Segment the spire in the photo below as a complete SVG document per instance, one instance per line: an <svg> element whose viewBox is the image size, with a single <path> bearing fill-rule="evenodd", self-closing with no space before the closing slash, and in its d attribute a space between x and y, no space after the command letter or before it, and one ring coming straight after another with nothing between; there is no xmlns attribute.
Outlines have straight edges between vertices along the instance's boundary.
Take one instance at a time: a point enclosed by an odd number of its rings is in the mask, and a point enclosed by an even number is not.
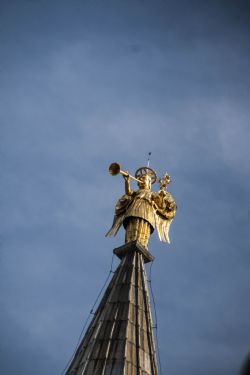
<svg viewBox="0 0 250 375"><path fill-rule="evenodd" d="M131 176L127 171L123 171L118 163L112 163L109 168L109 172L112 176L119 174L123 176L125 184L125 193L119 200L116 205L113 223L106 236L115 236L122 224L125 229L125 244L113 251L121 260L105 293L84 337L81 342L65 375L158 375L151 314L146 272L144 264L154 259L147 249L150 236L156 227L160 241L169 242L168 231L176 211L176 205L170 193L165 191L167 185L170 181L166 176L160 180L160 192L151 192L151 186L158 179L154 170L150 168L148 159L148 166L139 168L135 173L135 177ZM132 190L130 184L131 178L137 182L138 190Z"/></svg>
<svg viewBox="0 0 250 375"><path fill-rule="evenodd" d="M121 260L106 291L83 339L79 346L73 359L65 375L158 375L157 367L149 297L146 273L144 263L151 262L154 258L137 240L126 244L114 250L114 252Z"/></svg>

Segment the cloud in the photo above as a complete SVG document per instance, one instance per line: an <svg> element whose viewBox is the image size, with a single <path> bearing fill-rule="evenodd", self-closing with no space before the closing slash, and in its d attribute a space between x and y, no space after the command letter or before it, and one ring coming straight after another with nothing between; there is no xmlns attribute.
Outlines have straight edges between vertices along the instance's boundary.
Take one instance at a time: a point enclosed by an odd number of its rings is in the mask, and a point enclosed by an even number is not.
<svg viewBox="0 0 250 375"><path fill-rule="evenodd" d="M249 226L248 208L249 204L248 148L249 128L248 88L249 76L247 41L250 36L245 27L243 7L235 10L234 5L221 2L199 5L183 1L181 5L165 3L133 2L130 7L123 2L93 3L53 3L42 2L37 5L21 2L18 6L22 11L13 13L10 5L5 7L4 31L8 31L4 40L1 147L2 174L1 193L2 197L1 258L4 309L2 313L5 358L3 365L6 375L16 372L27 375L36 369L44 374L59 372L72 352L83 323L108 272L113 248L123 243L123 231L114 239L103 238L111 224L115 201L124 193L122 178L108 176L107 169L110 162L119 161L122 167L132 173L146 162L148 151L152 151L152 165L160 175L168 171L172 176L171 192L177 201L178 211L171 228L171 246L159 243L154 234L151 240L151 248L156 258L153 277L159 317L159 332L163 372L193 374L235 373L248 347L247 326L250 306L248 302ZM18 359L16 363L9 360L10 352Z"/></svg>

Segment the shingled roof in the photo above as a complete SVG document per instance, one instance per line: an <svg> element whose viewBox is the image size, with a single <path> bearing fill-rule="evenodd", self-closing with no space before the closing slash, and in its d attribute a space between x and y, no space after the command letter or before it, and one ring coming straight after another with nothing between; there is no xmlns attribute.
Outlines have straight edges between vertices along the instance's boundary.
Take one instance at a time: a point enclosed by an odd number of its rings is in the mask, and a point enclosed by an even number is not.
<svg viewBox="0 0 250 375"><path fill-rule="evenodd" d="M152 255L135 240L113 251L121 260L106 291L83 339L79 346L73 359L65 375L158 375L151 315L146 273L144 263L152 261L153 259Z"/></svg>

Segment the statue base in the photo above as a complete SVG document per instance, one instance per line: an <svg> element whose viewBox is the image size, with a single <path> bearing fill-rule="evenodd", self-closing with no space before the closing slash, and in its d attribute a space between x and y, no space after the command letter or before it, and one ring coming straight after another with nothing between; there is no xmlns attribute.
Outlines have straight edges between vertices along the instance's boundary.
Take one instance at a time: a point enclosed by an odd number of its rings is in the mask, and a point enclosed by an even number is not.
<svg viewBox="0 0 250 375"><path fill-rule="evenodd" d="M119 247L114 249L113 252L119 259L121 259L126 255L131 252L133 252L135 251L139 253L143 256L144 262L144 263L148 263L153 261L154 259L153 255L144 247L137 241L131 241Z"/></svg>

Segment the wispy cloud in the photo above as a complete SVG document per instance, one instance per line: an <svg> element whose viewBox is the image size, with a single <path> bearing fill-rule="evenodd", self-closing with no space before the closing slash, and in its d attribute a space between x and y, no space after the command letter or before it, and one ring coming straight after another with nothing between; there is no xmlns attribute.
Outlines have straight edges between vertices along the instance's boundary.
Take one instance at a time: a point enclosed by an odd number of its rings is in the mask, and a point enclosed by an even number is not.
<svg viewBox="0 0 250 375"><path fill-rule="evenodd" d="M143 2L71 2L34 3L18 2L15 13L11 4L4 6L3 76L2 83L1 141L2 181L1 233L2 297L5 306L1 313L3 328L3 368L6 375L19 371L20 375L59 373L73 350L81 327L108 271L112 249L123 242L123 232L113 239L105 239L104 235L111 224L115 201L123 194L122 178L108 176L107 169L110 162L117 161L132 173L146 161L148 151L152 151L152 165L160 176L167 170L174 178L170 189L177 201L178 212L171 229L171 245L167 247L152 236L151 248L156 256L153 274L159 319L159 331L163 371L174 375L183 372L194 375L235 374L248 347L249 337L246 331L250 311L249 296L249 180L248 170L249 150L249 51L244 6L221 2L183 2L179 4ZM16 363L10 360L15 355Z"/></svg>

